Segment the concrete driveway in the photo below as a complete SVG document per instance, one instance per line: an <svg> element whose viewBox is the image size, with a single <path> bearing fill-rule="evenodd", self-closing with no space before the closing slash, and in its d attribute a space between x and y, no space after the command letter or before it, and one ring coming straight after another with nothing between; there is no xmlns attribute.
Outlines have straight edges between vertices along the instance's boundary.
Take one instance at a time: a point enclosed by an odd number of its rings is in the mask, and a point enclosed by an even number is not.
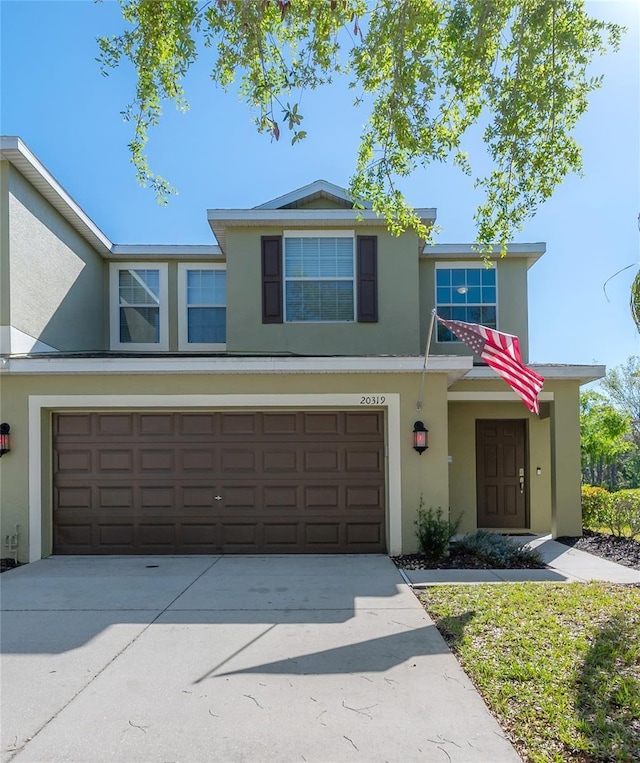
<svg viewBox="0 0 640 763"><path fill-rule="evenodd" d="M218 761L303 761L324 763L355 760L403 763L409 761L495 763L520 760L410 590L404 585L392 562L383 556L218 557L54 557L2 574L2 761L47 761L201 762Z"/></svg>

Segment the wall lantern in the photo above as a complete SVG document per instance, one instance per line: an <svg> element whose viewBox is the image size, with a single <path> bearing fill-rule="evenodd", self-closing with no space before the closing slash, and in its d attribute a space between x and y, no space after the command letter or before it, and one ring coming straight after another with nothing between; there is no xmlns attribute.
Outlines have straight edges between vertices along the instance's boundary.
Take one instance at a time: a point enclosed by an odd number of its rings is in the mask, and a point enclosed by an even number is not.
<svg viewBox="0 0 640 763"><path fill-rule="evenodd" d="M0 426L0 457L6 453L10 451L10 426L6 423L2 423Z"/></svg>
<svg viewBox="0 0 640 763"><path fill-rule="evenodd" d="M416 421L413 430L413 448L421 455L428 447L428 431L425 427L423 421Z"/></svg>

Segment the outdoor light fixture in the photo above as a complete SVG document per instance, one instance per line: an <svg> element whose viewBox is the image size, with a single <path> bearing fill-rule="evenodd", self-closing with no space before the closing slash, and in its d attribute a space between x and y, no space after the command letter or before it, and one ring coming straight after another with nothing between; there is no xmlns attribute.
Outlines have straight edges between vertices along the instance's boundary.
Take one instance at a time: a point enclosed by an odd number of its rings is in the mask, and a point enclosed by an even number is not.
<svg viewBox="0 0 640 763"><path fill-rule="evenodd" d="M428 432L423 422L418 420L414 423L413 434L413 448L421 455L428 447Z"/></svg>
<svg viewBox="0 0 640 763"><path fill-rule="evenodd" d="M10 451L10 426L6 423L2 423L0 426L0 457L6 453Z"/></svg>

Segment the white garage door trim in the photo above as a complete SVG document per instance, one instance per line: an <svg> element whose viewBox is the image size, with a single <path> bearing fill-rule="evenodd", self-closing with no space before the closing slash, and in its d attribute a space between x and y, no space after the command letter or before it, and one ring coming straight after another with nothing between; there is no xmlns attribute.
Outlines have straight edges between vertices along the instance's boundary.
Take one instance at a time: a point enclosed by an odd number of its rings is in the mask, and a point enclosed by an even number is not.
<svg viewBox="0 0 640 763"><path fill-rule="evenodd" d="M363 394L310 394L288 395L269 394L261 395L69 395L29 396L29 562L42 559L42 411L84 409L170 409L174 410L193 409L249 408L254 410L266 408L297 409L330 408L348 408L357 410L372 408L385 411L387 420L387 484L389 523L389 554L393 556L401 553L401 526L400 395L396 393L380 392L367 392L367 399L383 398L384 403L380 405L362 405Z"/></svg>

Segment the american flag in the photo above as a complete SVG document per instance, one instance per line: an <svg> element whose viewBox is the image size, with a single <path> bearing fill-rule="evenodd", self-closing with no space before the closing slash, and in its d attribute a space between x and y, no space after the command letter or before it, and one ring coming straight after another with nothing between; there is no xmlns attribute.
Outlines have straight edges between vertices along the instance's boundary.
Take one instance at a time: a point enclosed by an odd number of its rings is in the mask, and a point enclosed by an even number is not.
<svg viewBox="0 0 640 763"><path fill-rule="evenodd" d="M452 320L443 319L436 315L438 321L444 325L491 367L498 372L520 397L527 408L535 414L539 414L538 394L543 386L544 378L522 364L518 337L491 329L481 325Z"/></svg>

